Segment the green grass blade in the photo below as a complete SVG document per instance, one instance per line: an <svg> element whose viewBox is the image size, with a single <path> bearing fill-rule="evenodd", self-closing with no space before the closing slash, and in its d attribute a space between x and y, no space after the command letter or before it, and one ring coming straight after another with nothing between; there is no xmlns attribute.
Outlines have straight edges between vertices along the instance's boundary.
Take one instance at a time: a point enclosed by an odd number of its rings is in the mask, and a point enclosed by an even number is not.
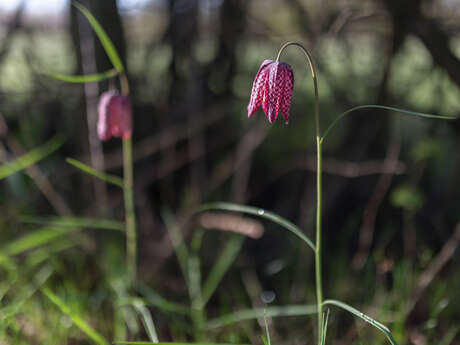
<svg viewBox="0 0 460 345"><path fill-rule="evenodd" d="M271 339L268 325L266 312L266 308L264 308L264 316L263 314L265 328L266 332L266 341L263 342L267 344L265 345L271 345Z"/></svg>
<svg viewBox="0 0 460 345"><path fill-rule="evenodd" d="M158 338L151 314L144 304L140 299L135 299L132 303L133 306L136 311L139 315L143 323L148 336L151 342L156 343L158 343Z"/></svg>
<svg viewBox="0 0 460 345"><path fill-rule="evenodd" d="M2 311L0 315L0 322L4 323L8 319L13 317L20 312L25 302L32 297L39 288L46 282L53 272L52 268L49 266L44 266L36 273L32 281L26 279L26 281L22 280L18 284L12 285L10 289L14 289L17 294L12 300L10 300L6 306L2 308Z"/></svg>
<svg viewBox="0 0 460 345"><path fill-rule="evenodd" d="M184 315L189 315L190 313L188 307L168 300L164 298L147 285L141 283L137 287L137 289L141 295L143 295L148 303L153 306L157 307L162 310L166 312L172 312Z"/></svg>
<svg viewBox="0 0 460 345"><path fill-rule="evenodd" d="M44 227L34 231L22 237L7 244L2 248L1 252L6 255L10 256L17 255L29 250L40 246L48 243L70 232L68 231L57 228Z"/></svg>
<svg viewBox="0 0 460 345"><path fill-rule="evenodd" d="M38 224L50 226L61 227L89 228L99 229L120 231L124 231L124 223L118 221L107 219L88 218L80 217L43 217L27 216L23 216L20 220L24 223Z"/></svg>
<svg viewBox="0 0 460 345"><path fill-rule="evenodd" d="M57 150L64 142L63 136L57 135L56 136L44 144L34 149L10 162L4 164L0 166L0 180L5 178L38 162Z"/></svg>
<svg viewBox="0 0 460 345"><path fill-rule="evenodd" d="M72 75L56 74L58 73L52 74L46 74L50 77L62 81L72 83L82 83L97 82L114 77L118 74L117 70L113 69L109 70L101 73L85 75Z"/></svg>
<svg viewBox="0 0 460 345"><path fill-rule="evenodd" d="M73 323L83 332L96 343L100 345L109 345L109 342L100 334L96 331L85 321L82 318L72 311L70 307L66 304L56 295L49 289L45 287L42 287L41 290L43 294L65 314L70 317Z"/></svg>
<svg viewBox="0 0 460 345"><path fill-rule="evenodd" d="M378 105L360 105L362 106L357 106L350 109L342 113L331 123L322 136L321 143L329 133L335 126L339 120L340 120L348 114L357 110L363 109L367 109L371 108L388 110L401 113L425 118L438 119L449 120L453 120L457 119L457 117L437 115L438 114L430 114L412 111L402 109L393 107Z"/></svg>
<svg viewBox="0 0 460 345"><path fill-rule="evenodd" d="M202 302L204 307L214 293L220 282L240 251L244 241L244 237L240 235L236 235L231 238L225 247L211 270L211 271L203 286L202 293Z"/></svg>
<svg viewBox="0 0 460 345"><path fill-rule="evenodd" d="M121 72L125 69L118 54L113 43L95 17L91 14L89 10L78 2L74 1L72 4L86 17L99 39L103 47L113 66L118 72Z"/></svg>
<svg viewBox="0 0 460 345"><path fill-rule="evenodd" d="M176 220L170 209L164 208L162 213L162 217L165 223L166 229L170 237L177 258L184 278L188 285L188 271L189 253L183 239L182 234L179 228Z"/></svg>
<svg viewBox="0 0 460 345"><path fill-rule="evenodd" d="M328 308L327 311L323 313L323 317L322 321L323 321L322 327L321 344L321 345L325 345L326 337L327 332L328 322L330 311Z"/></svg>
<svg viewBox="0 0 460 345"><path fill-rule="evenodd" d="M224 343L220 344L214 343L202 343L198 342L196 343L176 342L162 342L156 343L141 341L114 341L113 344L128 345L147 345L151 344L160 345L249 345L247 344L234 344Z"/></svg>
<svg viewBox="0 0 460 345"><path fill-rule="evenodd" d="M79 244L76 240L70 240L66 238L54 241L49 245L35 249L29 254L25 260L24 265L27 269L30 269L49 259L52 255L73 247Z"/></svg>
<svg viewBox="0 0 460 345"><path fill-rule="evenodd" d="M66 162L86 173L102 180L106 182L117 186L121 188L124 188L123 179L117 176L98 171L87 165L77 160L70 158L66 158Z"/></svg>
<svg viewBox="0 0 460 345"><path fill-rule="evenodd" d="M392 345L398 345L394 339L389 329L384 325L375 320L367 315L352 307L342 302L335 300L326 300L323 302L323 306L328 305L333 305L341 308L345 310L367 322L378 329L383 332Z"/></svg>
<svg viewBox="0 0 460 345"><path fill-rule="evenodd" d="M224 202L215 202L201 205L197 210L197 212L202 212L210 210L220 210L244 213L254 215L266 219L270 220L286 229L298 237L310 247L315 252L315 246L311 240L295 225L291 222L284 218L274 213L267 211L263 209L250 206L236 204Z"/></svg>
<svg viewBox="0 0 460 345"><path fill-rule="evenodd" d="M207 322L206 328L211 329L224 327L236 323L247 320L257 319L264 316L264 308L256 308L254 309L247 309L238 311L212 319ZM274 306L265 308L267 317L276 317L299 316L306 316L316 314L317 310L315 305L288 305L284 306Z"/></svg>

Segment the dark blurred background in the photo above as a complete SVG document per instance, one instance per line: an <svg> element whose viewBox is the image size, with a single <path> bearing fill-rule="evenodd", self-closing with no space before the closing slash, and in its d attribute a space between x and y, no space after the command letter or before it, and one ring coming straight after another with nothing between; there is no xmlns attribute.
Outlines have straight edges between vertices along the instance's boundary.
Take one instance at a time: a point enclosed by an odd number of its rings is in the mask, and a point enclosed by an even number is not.
<svg viewBox="0 0 460 345"><path fill-rule="evenodd" d="M318 70L321 119L323 129L342 112L359 104L383 104L427 113L460 116L460 2L452 0L345 0L192 0L148 1L80 0L96 17L112 39L127 67L134 113L135 200L139 235L139 280L175 302L188 302L187 293L167 231L168 223L177 224L187 242L197 225L185 217L196 205L211 201L237 202L270 209L297 224L313 239L316 193L315 154L312 80L302 53L294 48L288 49L281 59L293 66L295 82L290 124L269 124L261 110L248 121L246 109L254 77L263 59L274 59L280 46L287 41L299 41L311 51ZM455 251L460 240L460 154L460 122L423 119L374 109L357 111L340 122L324 143L324 256L325 296L344 300L389 325L400 344L458 344L459 319L460 257ZM87 74L110 70L111 64L86 19L67 1L2 1L0 5L0 163L10 160L46 142L58 132L65 136L65 144L55 153L35 165L0 182L0 237L5 246L38 227L22 222L22 216L69 216L123 219L123 192L81 172L64 161L70 156L98 169L122 175L121 141L115 139L103 144L96 137L97 104L99 96L117 81L72 85L51 79L47 73ZM259 240L248 239L206 308L210 317L240 309L262 306L259 296L263 291L274 291L276 305L315 303L313 257L308 248L275 225L261 220L266 232ZM67 246L53 251L46 243L45 261L54 271L47 284L90 319L93 326L108 337L113 337L110 279L123 264L124 243L121 235L84 231L84 236L69 237ZM5 344L86 343L85 337L38 293L30 296L13 318L3 315L0 341ZM384 343L384 337L351 317L334 309L328 336L335 344ZM274 343L305 344L314 341L314 317L278 318L271 323ZM183 318L149 307L161 340L192 340ZM237 325L210 331L207 339L261 344L262 327L247 321ZM204 277L230 235L212 231L204 237L201 253ZM12 286L2 272L1 301L4 307L15 297L2 292ZM128 327L132 339L147 340L145 330ZM28 283L35 271L19 275ZM15 258L20 265L28 254Z"/></svg>

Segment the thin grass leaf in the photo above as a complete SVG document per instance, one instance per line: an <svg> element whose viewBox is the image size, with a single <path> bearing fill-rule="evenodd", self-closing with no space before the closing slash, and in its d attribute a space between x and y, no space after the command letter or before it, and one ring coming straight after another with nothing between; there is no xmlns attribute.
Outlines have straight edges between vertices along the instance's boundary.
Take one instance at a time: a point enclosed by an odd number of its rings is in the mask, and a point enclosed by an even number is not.
<svg viewBox="0 0 460 345"><path fill-rule="evenodd" d="M44 144L34 149L10 162L4 164L0 166L0 180L1 180L11 175L32 165L45 158L49 155L54 152L63 144L64 140L61 135L57 135L50 140Z"/></svg>
<svg viewBox="0 0 460 345"><path fill-rule="evenodd" d="M241 310L209 320L207 322L206 328L211 329L223 327L246 320L251 320L260 318L264 316L264 308L251 309ZM274 306L266 308L266 315L269 317L304 316L312 315L317 313L316 305L287 305L285 306Z"/></svg>
<svg viewBox="0 0 460 345"><path fill-rule="evenodd" d="M269 345L268 342L268 340L266 336L262 334L261 337L262 340L264 345Z"/></svg>
<svg viewBox="0 0 460 345"><path fill-rule="evenodd" d="M326 300L322 303L323 306L328 305L333 305L341 308L369 323L384 333L387 338L392 345L398 345L394 339L389 329L384 325L375 320L367 315L352 307L340 301L334 300Z"/></svg>
<svg viewBox="0 0 460 345"><path fill-rule="evenodd" d="M158 343L158 338L151 314L144 304L140 299L135 299L132 303L132 305L136 311L139 315L144 325L144 327L151 342L156 343Z"/></svg>
<svg viewBox="0 0 460 345"><path fill-rule="evenodd" d="M220 210L244 213L254 215L266 219L270 220L286 229L298 237L310 247L315 252L315 246L311 240L295 225L291 222L284 218L272 212L263 209L250 206L236 204L224 202L215 202L201 205L197 210L197 213L206 211L211 210Z"/></svg>
<svg viewBox="0 0 460 345"><path fill-rule="evenodd" d="M75 239L71 240L65 239L54 241L50 244L44 247L37 248L31 253L27 257L25 261L24 266L30 269L49 259L52 255L65 250L73 247L79 244Z"/></svg>
<svg viewBox="0 0 460 345"><path fill-rule="evenodd" d="M209 300L211 298L222 279L225 274L234 261L240 251L245 238L240 235L236 235L231 238L223 250L221 254L212 268L203 286L202 293L202 302L204 307Z"/></svg>
<svg viewBox="0 0 460 345"><path fill-rule="evenodd" d="M114 313L112 329L113 329L113 337L116 339L125 339L127 336L127 330L124 315L124 311L122 310L126 309L116 305L115 306L113 313Z"/></svg>
<svg viewBox="0 0 460 345"><path fill-rule="evenodd" d="M74 1L72 4L85 16L95 32L99 39L102 45L114 68L119 72L123 72L124 67L118 54L113 43L95 17L91 14L89 10L78 2Z"/></svg>
<svg viewBox="0 0 460 345"><path fill-rule="evenodd" d="M25 302L32 297L35 293L48 279L52 275L53 269L49 266L45 266L37 272L32 280L31 284L27 277L25 282L21 280L20 283L14 285L10 287L10 290L14 288L17 293L16 297L9 301L5 307L1 309L0 322L3 323L7 320L13 317L20 312Z"/></svg>
<svg viewBox="0 0 460 345"><path fill-rule="evenodd" d="M101 172L77 160L70 158L66 158L66 162L86 173L102 180L106 182L117 186L121 188L124 188L123 179L119 177L114 175Z"/></svg>
<svg viewBox="0 0 460 345"><path fill-rule="evenodd" d="M367 109L371 108L388 110L405 114L426 118L436 119L451 120L456 120L457 117L437 115L438 114L430 114L412 111L402 109L393 107L378 105L360 105L362 106L357 106L350 109L340 114L329 126L325 131L321 138L321 144L325 138L329 133L335 126L339 120L340 120L348 114L357 110L363 109Z"/></svg>
<svg viewBox="0 0 460 345"><path fill-rule="evenodd" d="M321 345L325 345L327 330L328 324L328 320L330 311L328 308L327 311L323 313L323 317L322 322L323 322L322 327L321 344Z"/></svg>
<svg viewBox="0 0 460 345"><path fill-rule="evenodd" d="M114 77L119 73L114 69L110 69L110 70L103 72L95 74L81 75L67 75L55 73L56 74L46 74L50 77L62 81L72 83L82 83L97 82Z"/></svg>
<svg viewBox="0 0 460 345"><path fill-rule="evenodd" d="M161 296L151 288L144 284L140 283L137 287L138 292L145 297L145 298L150 305L157 307L162 310L166 312L172 312L184 315L189 315L190 313L188 307L168 300Z"/></svg>
<svg viewBox="0 0 460 345"><path fill-rule="evenodd" d="M14 316L15 315L20 312L22 307L27 300L35 294L42 285L46 283L46 282L53 272L53 269L49 266L44 266L34 275L33 279L27 278L21 274L20 276L26 281L22 280L10 287L10 290L15 289L16 297L9 301L7 305L2 309L1 314L1 320L3 321Z"/></svg>
<svg viewBox="0 0 460 345"><path fill-rule="evenodd" d="M162 217L164 221L169 235L172 243L184 278L188 285L188 267L189 255L188 250L184 243L183 238L175 218L171 211L165 208L162 213Z"/></svg>
<svg viewBox="0 0 460 345"><path fill-rule="evenodd" d="M52 241L76 229L65 230L60 228L44 227L34 231L26 235L3 246L1 252L8 256L12 256L20 254L29 250L51 242Z"/></svg>
<svg viewBox="0 0 460 345"><path fill-rule="evenodd" d="M248 344L243 344L235 343L237 344L223 343L220 344L216 343L206 343L198 342L194 343L180 342L162 342L156 343L141 341L113 341L113 344L128 345L147 345L151 344L162 345L250 345Z"/></svg>
<svg viewBox="0 0 460 345"><path fill-rule="evenodd" d="M264 315L263 315L265 327L266 333L266 345L271 345L271 340L269 330L267 319L266 310L266 308L264 308ZM265 341L264 342L265 344Z"/></svg>
<svg viewBox="0 0 460 345"><path fill-rule="evenodd" d="M83 332L96 343L100 345L109 345L110 343L100 334L96 331L85 321L82 318L72 311L70 307L49 289L45 287L42 287L41 290L43 294L65 314L70 317L73 323Z"/></svg>
<svg viewBox="0 0 460 345"><path fill-rule="evenodd" d="M200 259L197 252L197 248L192 245L192 249L189 256L188 265L188 280L187 278L190 301L191 299L192 312L191 316L197 320L201 320L200 310L201 311L203 310L202 293L202 284L200 264ZM201 241L201 235L200 237L200 243ZM192 239L192 243L194 242Z"/></svg>
<svg viewBox="0 0 460 345"><path fill-rule="evenodd" d="M90 218L78 217L42 217L28 216L24 216L20 218L23 223L38 224L50 226L63 227L88 228L110 230L120 231L124 231L124 223L118 221L107 219Z"/></svg>

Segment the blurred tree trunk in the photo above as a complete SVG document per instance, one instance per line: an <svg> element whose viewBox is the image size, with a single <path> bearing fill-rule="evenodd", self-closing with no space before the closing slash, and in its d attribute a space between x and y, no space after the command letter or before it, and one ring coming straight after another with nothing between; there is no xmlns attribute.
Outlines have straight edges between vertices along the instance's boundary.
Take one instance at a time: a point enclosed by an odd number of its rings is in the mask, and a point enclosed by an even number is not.
<svg viewBox="0 0 460 345"><path fill-rule="evenodd" d="M237 46L242 38L247 25L246 15L247 11L248 1L244 0L224 0L221 6L219 15L221 24L218 36L219 48L216 56L210 67L211 67L213 72L219 75L221 82L224 86L222 90L222 94L225 98L231 91L231 81L234 77L237 65L237 60L236 56L237 52Z"/></svg>

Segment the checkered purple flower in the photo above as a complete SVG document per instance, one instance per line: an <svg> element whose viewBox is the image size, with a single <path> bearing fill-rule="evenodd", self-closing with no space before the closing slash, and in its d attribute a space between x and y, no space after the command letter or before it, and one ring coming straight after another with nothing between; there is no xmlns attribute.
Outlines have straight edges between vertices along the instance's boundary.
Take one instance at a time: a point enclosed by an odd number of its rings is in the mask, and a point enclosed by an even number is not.
<svg viewBox="0 0 460 345"><path fill-rule="evenodd" d="M112 137L117 137L127 139L131 137L132 131L132 111L130 99L126 96L121 95L116 91L109 91L103 93L100 98L98 106L98 115L97 132L100 140L105 141L109 140Z"/></svg>
<svg viewBox="0 0 460 345"><path fill-rule="evenodd" d="M287 124L289 120L289 112L291 101L294 82L294 78L292 69L287 63L270 60L265 60L260 67L253 84L250 101L248 107L248 117L251 117L258 109L261 106L270 123L273 123L276 119L280 110Z"/></svg>

